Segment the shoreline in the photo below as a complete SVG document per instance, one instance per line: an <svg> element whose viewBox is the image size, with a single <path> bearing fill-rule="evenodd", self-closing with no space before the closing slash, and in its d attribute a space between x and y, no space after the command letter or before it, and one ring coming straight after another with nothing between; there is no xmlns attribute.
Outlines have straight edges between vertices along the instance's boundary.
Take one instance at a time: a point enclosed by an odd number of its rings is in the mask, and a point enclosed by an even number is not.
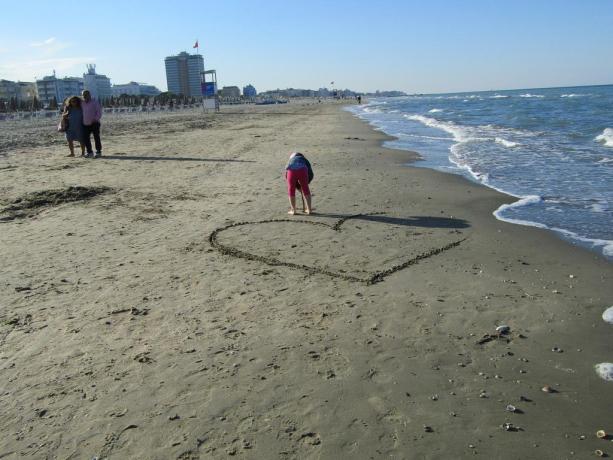
<svg viewBox="0 0 613 460"><path fill-rule="evenodd" d="M549 231L568 244L575 247L581 248L601 256L603 259L613 263L613 240L606 240L584 237L566 229L553 227L547 225L539 222L501 217L500 212L505 209L520 206L524 203L532 202L536 199L541 200L541 196L533 195L519 196L500 189L492 185L486 184L477 180L470 172L468 176L461 173L461 168L457 172L443 171L427 166L419 166L415 164L425 157L416 151L385 145L386 143L399 140L399 138L389 134L367 121L359 117L357 113L344 109L349 113L356 118L364 122L373 130L383 133L388 138L381 141L381 146L388 149L406 151L416 155L418 157L408 160L406 166L411 167L424 168L440 172L444 174L450 174L459 176L471 183L476 184L495 191L505 196L507 196L515 200L513 203L504 203L500 206L492 211L492 214L497 220L511 224L535 228Z"/></svg>
<svg viewBox="0 0 613 460"><path fill-rule="evenodd" d="M613 267L590 251L572 246L548 232L498 221L491 212L509 198L459 176L422 168L397 168L415 154L381 146L388 136L334 104L287 104L282 107L262 106L210 116L169 116L127 124L103 123L103 157L97 161L65 157L67 148L57 142L27 144L32 131L15 132L16 143L1 170L0 208L19 202L24 210L12 220L0 221L4 274L0 289L0 380L9 383L0 395L0 455L7 459L38 456L69 458L223 459L232 456L245 459L444 458L452 452L459 458L548 458L587 457L609 445L593 433L610 425L611 384L597 376L594 365L611 361L610 328L600 317L613 298ZM314 215L288 217L283 167L290 151L303 151L314 167ZM28 208L27 193L63 190L76 185L96 194L73 202L56 195L43 206ZM380 273L384 277L374 285L359 281ZM509 334L495 334L499 325L509 325ZM211 245L210 235L230 252ZM519 411L504 410L509 403Z"/></svg>

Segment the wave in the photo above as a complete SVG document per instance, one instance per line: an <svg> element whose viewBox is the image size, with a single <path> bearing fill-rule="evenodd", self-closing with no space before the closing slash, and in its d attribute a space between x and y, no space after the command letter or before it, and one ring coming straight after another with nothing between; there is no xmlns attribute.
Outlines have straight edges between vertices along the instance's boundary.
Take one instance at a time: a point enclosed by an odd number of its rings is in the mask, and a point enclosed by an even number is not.
<svg viewBox="0 0 613 460"><path fill-rule="evenodd" d="M454 140L458 142L467 142L472 140L476 140L475 138L470 136L468 131L464 128L452 122L445 122L437 120L436 119L420 115L404 115L404 117L410 120L418 121L427 126L445 131L452 135Z"/></svg>
<svg viewBox="0 0 613 460"><path fill-rule="evenodd" d="M408 119L418 121L427 126L434 128L440 129L452 135L454 140L459 143L472 142L483 142L492 141L508 148L518 147L520 144L505 139L497 136L489 136L485 133L480 132L479 130L491 130L494 128L490 125L478 127L466 127L450 122L441 121L421 115L404 115Z"/></svg>
<svg viewBox="0 0 613 460"><path fill-rule="evenodd" d="M400 133L400 136L405 137L411 137L421 139L442 140L449 140L449 138L437 136L430 136L417 134L407 133L403 133Z"/></svg>
<svg viewBox="0 0 613 460"><path fill-rule="evenodd" d="M537 222L511 218L503 216L502 213L510 209L522 207L541 203L544 201L542 197L535 195L530 195L523 197L514 203L508 204L504 204L494 211L493 215L499 220L510 223L550 230L556 232L569 239L578 241L594 248L599 248L606 257L613 257L613 240L608 240L584 237L574 232L561 228L548 226L542 223ZM508 193L490 186L503 193Z"/></svg>
<svg viewBox="0 0 613 460"><path fill-rule="evenodd" d="M559 97L566 98L582 97L589 96L589 94L581 94L571 93L569 94L563 94Z"/></svg>
<svg viewBox="0 0 613 460"><path fill-rule="evenodd" d="M496 137L495 140L495 142L500 144L506 147L511 148L516 147L520 145L519 143L506 140L502 138Z"/></svg>
<svg viewBox="0 0 613 460"><path fill-rule="evenodd" d="M472 168L472 166L464 161L462 159L457 153L457 146L461 144L456 144L450 148L451 154L448 159L453 164L458 168L467 171L471 177L477 181L489 186L489 174L480 172Z"/></svg>
<svg viewBox="0 0 613 460"><path fill-rule="evenodd" d="M604 144L604 146L609 147L613 147L613 128L605 128L602 133L595 138L596 141Z"/></svg>
<svg viewBox="0 0 613 460"><path fill-rule="evenodd" d="M548 196L558 189L549 183L534 184L509 182L507 174L513 161L522 161L521 165L529 170L531 164L540 165L534 156L558 138L551 140L545 131L535 130L534 126L525 124L514 127L498 125L498 119L473 117L462 119L463 110L470 114L477 114L480 108L472 109L468 101L465 109L455 109L453 105L435 101L431 97L419 106L403 105L399 113L388 124L388 118L362 112L363 116L382 131L399 132L397 148L433 147L431 157L425 156L434 168L467 176L490 188L511 196L514 203L503 205L493 212L495 218L506 222L549 230L573 244L594 250L608 259L613 259L613 240L600 223L594 227L586 225L593 221L601 222L609 218L611 209L607 192L601 199L578 203L574 200L558 205ZM596 128L588 139L581 138L582 142L588 142L582 149L591 153L579 166L594 167L597 174L607 174L605 168L613 167L613 126L596 122ZM560 94L530 93L526 90L520 95L547 99L535 103L564 104ZM570 206L574 212L567 220L564 216L552 217L554 211L564 212ZM483 96L483 100L491 99L505 94L491 93ZM526 107L536 102L526 98L522 105ZM520 92L509 95L519 103ZM458 101L449 104L457 104L471 95L463 95ZM411 123L403 126L401 118L405 119ZM565 161L559 167L567 167L566 157L561 159ZM414 123L436 130L431 131ZM546 175L544 180L555 179Z"/></svg>
<svg viewBox="0 0 613 460"><path fill-rule="evenodd" d="M489 97L491 99L495 99L508 98L511 96L507 95L501 95L497 94Z"/></svg>
<svg viewBox="0 0 613 460"><path fill-rule="evenodd" d="M535 195L530 195L523 197L517 201L509 204L504 204L494 211L493 214L497 219L506 222L518 224L522 225L533 226L539 228L549 228L545 225L540 223L510 218L502 216L502 213L507 210L539 203L543 201L542 197Z"/></svg>

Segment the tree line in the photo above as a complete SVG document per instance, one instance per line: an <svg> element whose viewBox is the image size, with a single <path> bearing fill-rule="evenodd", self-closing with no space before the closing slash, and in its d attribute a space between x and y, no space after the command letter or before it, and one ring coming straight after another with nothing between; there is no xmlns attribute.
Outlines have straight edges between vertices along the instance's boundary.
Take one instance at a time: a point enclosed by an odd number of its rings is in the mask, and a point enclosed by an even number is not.
<svg viewBox="0 0 613 460"><path fill-rule="evenodd" d="M154 96L128 95L126 94L104 98L100 101L103 107L107 108L120 107L139 107L168 106L185 105L199 103L203 98L178 95L168 92L164 92ZM63 102L59 103L54 96L47 107L44 107L40 100L36 97L30 100L21 100L13 97L7 100L0 99L0 113L29 112L34 112L45 108L52 110L56 110L62 108Z"/></svg>

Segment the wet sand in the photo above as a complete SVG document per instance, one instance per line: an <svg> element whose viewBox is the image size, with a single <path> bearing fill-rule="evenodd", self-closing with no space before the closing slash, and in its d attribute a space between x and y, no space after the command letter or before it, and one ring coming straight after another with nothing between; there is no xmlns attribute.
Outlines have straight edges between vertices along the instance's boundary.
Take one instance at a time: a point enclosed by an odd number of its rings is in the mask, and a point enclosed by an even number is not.
<svg viewBox="0 0 613 460"><path fill-rule="evenodd" d="M231 107L214 117L199 112L117 117L103 121L103 159L69 158L53 123L1 124L0 211L0 458L279 459L459 458L542 459L591 458L596 448L613 455L613 443L594 436L599 428L613 433L613 384L597 377L594 364L613 361L612 327L600 318L613 301L613 265L596 254L568 244L547 231L498 222L491 211L513 199L449 174L400 166L418 156L381 147L384 137L334 104ZM314 215L289 217L282 169L291 150L302 151L314 165ZM509 325L510 333L496 336L496 326ZM504 410L511 403L518 412Z"/></svg>

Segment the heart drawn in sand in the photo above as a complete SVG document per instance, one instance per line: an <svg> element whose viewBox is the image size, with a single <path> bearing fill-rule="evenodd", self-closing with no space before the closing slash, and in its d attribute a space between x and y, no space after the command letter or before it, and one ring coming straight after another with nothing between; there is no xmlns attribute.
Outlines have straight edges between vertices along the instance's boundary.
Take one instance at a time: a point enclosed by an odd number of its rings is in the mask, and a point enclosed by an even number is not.
<svg viewBox="0 0 613 460"><path fill-rule="evenodd" d="M234 257L261 262L273 266L283 266L357 282L372 284L382 281L388 276L426 259L458 246L465 240L458 229L468 227L464 220L433 217L414 217L403 219L387 216L383 213L369 213L342 217L333 223L312 220L290 219L274 219L233 223L215 230L209 236L210 245L222 253ZM330 217L319 213L317 217Z"/></svg>

